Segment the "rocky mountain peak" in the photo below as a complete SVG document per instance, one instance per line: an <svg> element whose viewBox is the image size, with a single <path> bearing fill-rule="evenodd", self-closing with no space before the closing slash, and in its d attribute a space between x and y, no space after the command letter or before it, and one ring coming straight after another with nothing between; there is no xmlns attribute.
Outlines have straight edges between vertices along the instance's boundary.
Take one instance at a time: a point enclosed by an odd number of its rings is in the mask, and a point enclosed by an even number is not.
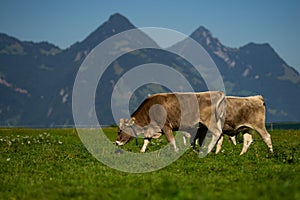
<svg viewBox="0 0 300 200"><path fill-rule="evenodd" d="M193 32L196 34L202 35L202 37L212 37L212 33L207 29L203 26L201 26Z"/></svg>
<svg viewBox="0 0 300 200"><path fill-rule="evenodd" d="M209 45L209 44L213 39L214 41L214 39L211 32L209 30L202 26L201 26L193 32L190 36L197 41L203 42L204 44Z"/></svg>
<svg viewBox="0 0 300 200"><path fill-rule="evenodd" d="M202 26L201 26L193 32L190 36L192 38L201 44L207 51L211 51L215 52L218 51L218 52L222 51L226 51L229 49L223 45L222 44L219 40L218 38L213 37L212 33L209 30Z"/></svg>
<svg viewBox="0 0 300 200"><path fill-rule="evenodd" d="M127 18L122 15L118 13L111 15L108 20L101 25L94 31L89 35L82 41L81 42L77 42L68 49L68 52L72 52L76 54L79 52L88 52L94 48L97 45L106 39L114 35L124 31L127 30L135 28L135 27Z"/></svg>
<svg viewBox="0 0 300 200"><path fill-rule="evenodd" d="M130 28L128 27L135 28L135 27L127 18L122 15L118 13L116 13L110 16L108 21L106 22L112 24L112 25L115 24L113 25L117 24L117 26L123 25L126 26L126 29Z"/></svg>

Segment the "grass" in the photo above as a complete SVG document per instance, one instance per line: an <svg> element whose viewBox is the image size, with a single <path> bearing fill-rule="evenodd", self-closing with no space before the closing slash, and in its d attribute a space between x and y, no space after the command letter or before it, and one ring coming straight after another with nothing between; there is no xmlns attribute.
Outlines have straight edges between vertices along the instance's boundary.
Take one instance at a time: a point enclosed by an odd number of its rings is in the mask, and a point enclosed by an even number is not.
<svg viewBox="0 0 300 200"><path fill-rule="evenodd" d="M0 129L0 199L284 199L300 199L300 131L271 131L274 149L274 154L269 153L267 148L258 135L254 133L254 142L245 155L239 156L242 146L242 140L241 136L237 138L238 146L233 146L228 140L224 140L221 153L215 156L214 152L201 159L194 150L189 150L174 163L158 171L141 174L132 174L118 171L110 168L95 159L85 148L74 129ZM149 146L149 151L155 150L167 143L162 136L160 140L154 140ZM122 148L132 151L138 151L140 147L135 146L136 142L132 141ZM109 128L104 131L113 142L116 136L116 129Z"/></svg>

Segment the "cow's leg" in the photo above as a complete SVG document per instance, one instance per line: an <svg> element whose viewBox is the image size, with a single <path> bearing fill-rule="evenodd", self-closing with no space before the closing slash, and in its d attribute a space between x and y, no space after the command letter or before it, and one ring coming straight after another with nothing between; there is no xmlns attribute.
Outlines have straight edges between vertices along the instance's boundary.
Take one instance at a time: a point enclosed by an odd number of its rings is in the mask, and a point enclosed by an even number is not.
<svg viewBox="0 0 300 200"><path fill-rule="evenodd" d="M215 145L217 143L218 139L220 136L219 137L215 135L214 133L212 136L212 138L210 144L208 146L208 152L206 153L210 153Z"/></svg>
<svg viewBox="0 0 300 200"><path fill-rule="evenodd" d="M185 141L187 140L185 136L183 134L183 142L186 147L187 142Z"/></svg>
<svg viewBox="0 0 300 200"><path fill-rule="evenodd" d="M212 133L212 136L209 144L207 148L207 153L210 153L220 137L221 137L222 133L222 131L216 130L212 131L208 130L208 133L209 131L211 135Z"/></svg>
<svg viewBox="0 0 300 200"><path fill-rule="evenodd" d="M195 149L197 144L198 144L198 138L195 137L192 141L191 143L191 147L194 149Z"/></svg>
<svg viewBox="0 0 300 200"><path fill-rule="evenodd" d="M201 146L202 146L203 143L207 133L208 129L204 126L200 126L197 130L195 137L193 138L192 147L195 148L197 144L197 140L198 141L198 145Z"/></svg>
<svg viewBox="0 0 300 200"><path fill-rule="evenodd" d="M171 129L168 127L164 127L163 130L164 133L168 142L174 147L174 151L177 152L179 150L176 145L176 144L172 130L173 129Z"/></svg>
<svg viewBox="0 0 300 200"><path fill-rule="evenodd" d="M182 131L183 137L184 146L185 145L187 145L187 141L186 143L187 140L190 141L191 136L188 132L184 131Z"/></svg>
<svg viewBox="0 0 300 200"><path fill-rule="evenodd" d="M257 128L255 129L259 134L265 143L268 147L271 153L272 152L273 154L273 149L272 145L271 136L268 132L265 127L261 128Z"/></svg>
<svg viewBox="0 0 300 200"><path fill-rule="evenodd" d="M238 144L236 142L236 136L231 136L229 137L231 141L234 145Z"/></svg>
<svg viewBox="0 0 300 200"><path fill-rule="evenodd" d="M252 142L253 141L252 136L252 135L248 133L244 133L243 136L243 148L240 154L241 155L242 155L247 152L247 150Z"/></svg>
<svg viewBox="0 0 300 200"><path fill-rule="evenodd" d="M218 154L220 152L224 137L224 135L222 134L219 139L217 143L216 150L216 152L214 153Z"/></svg>
<svg viewBox="0 0 300 200"><path fill-rule="evenodd" d="M197 133L198 137L198 142L201 147L203 143L206 136L208 130L206 126L202 126L198 129Z"/></svg>
<svg viewBox="0 0 300 200"><path fill-rule="evenodd" d="M140 152L144 153L146 150L147 146L150 142L150 139L148 138L144 138L144 142L142 147L140 151Z"/></svg>
<svg viewBox="0 0 300 200"><path fill-rule="evenodd" d="M197 141L200 141L198 140L200 136L200 130L198 127L198 129L195 136L193 137L191 145L194 150L196 146L197 145Z"/></svg>
<svg viewBox="0 0 300 200"><path fill-rule="evenodd" d="M210 144L208 146L208 152L206 153L210 153L220 137L221 137L222 133L222 124L221 120L218 120L215 126L210 130L207 131L210 131L212 134L212 138Z"/></svg>

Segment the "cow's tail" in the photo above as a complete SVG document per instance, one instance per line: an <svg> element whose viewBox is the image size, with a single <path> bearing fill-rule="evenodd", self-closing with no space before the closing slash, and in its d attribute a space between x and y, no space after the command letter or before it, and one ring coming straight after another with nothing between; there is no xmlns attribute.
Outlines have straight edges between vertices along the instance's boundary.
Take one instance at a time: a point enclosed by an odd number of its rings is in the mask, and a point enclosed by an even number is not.
<svg viewBox="0 0 300 200"><path fill-rule="evenodd" d="M266 112L266 108L267 110L265 101L263 97L264 96L258 95L259 101L262 103L261 108L263 111L264 121L265 123Z"/></svg>
<svg viewBox="0 0 300 200"><path fill-rule="evenodd" d="M225 96L224 92L218 91L220 92L214 93L211 96L212 105L214 115L214 119L216 124L218 129L220 132L221 134L223 126L225 121L226 109L226 105Z"/></svg>
<svg viewBox="0 0 300 200"><path fill-rule="evenodd" d="M222 128L223 128L224 122L225 122L226 110L226 101L225 94L222 92L220 92L220 95L218 101L216 103L216 118L218 123L220 123Z"/></svg>

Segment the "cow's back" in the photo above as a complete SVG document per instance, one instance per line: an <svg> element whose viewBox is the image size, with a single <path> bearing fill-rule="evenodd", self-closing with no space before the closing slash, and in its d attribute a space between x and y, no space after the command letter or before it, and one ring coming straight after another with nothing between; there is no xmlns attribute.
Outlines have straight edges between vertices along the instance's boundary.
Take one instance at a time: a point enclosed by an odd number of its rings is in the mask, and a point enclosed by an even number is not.
<svg viewBox="0 0 300 200"><path fill-rule="evenodd" d="M207 126L211 123L216 123L216 119L212 120L210 119L218 117L222 114L216 114L217 109L222 110L223 106L220 106L225 98L224 92L214 91L208 91L210 92L190 93L166 93L156 94L151 96L144 100L142 104L138 108L132 115L136 120L136 123L140 126L147 126L151 120L149 114L152 107L157 104L163 107L164 111L158 108L154 117L154 120L159 121L165 121L165 124L174 130L178 129L180 127L190 127L199 123L199 122ZM167 115L165 120L164 112Z"/></svg>
<svg viewBox="0 0 300 200"><path fill-rule="evenodd" d="M260 124L265 122L265 105L263 97L259 95L255 96L245 97L235 97L227 96L226 99L226 111L225 124L223 130L227 131L227 130L239 128L235 126L249 126L251 129L254 124Z"/></svg>

